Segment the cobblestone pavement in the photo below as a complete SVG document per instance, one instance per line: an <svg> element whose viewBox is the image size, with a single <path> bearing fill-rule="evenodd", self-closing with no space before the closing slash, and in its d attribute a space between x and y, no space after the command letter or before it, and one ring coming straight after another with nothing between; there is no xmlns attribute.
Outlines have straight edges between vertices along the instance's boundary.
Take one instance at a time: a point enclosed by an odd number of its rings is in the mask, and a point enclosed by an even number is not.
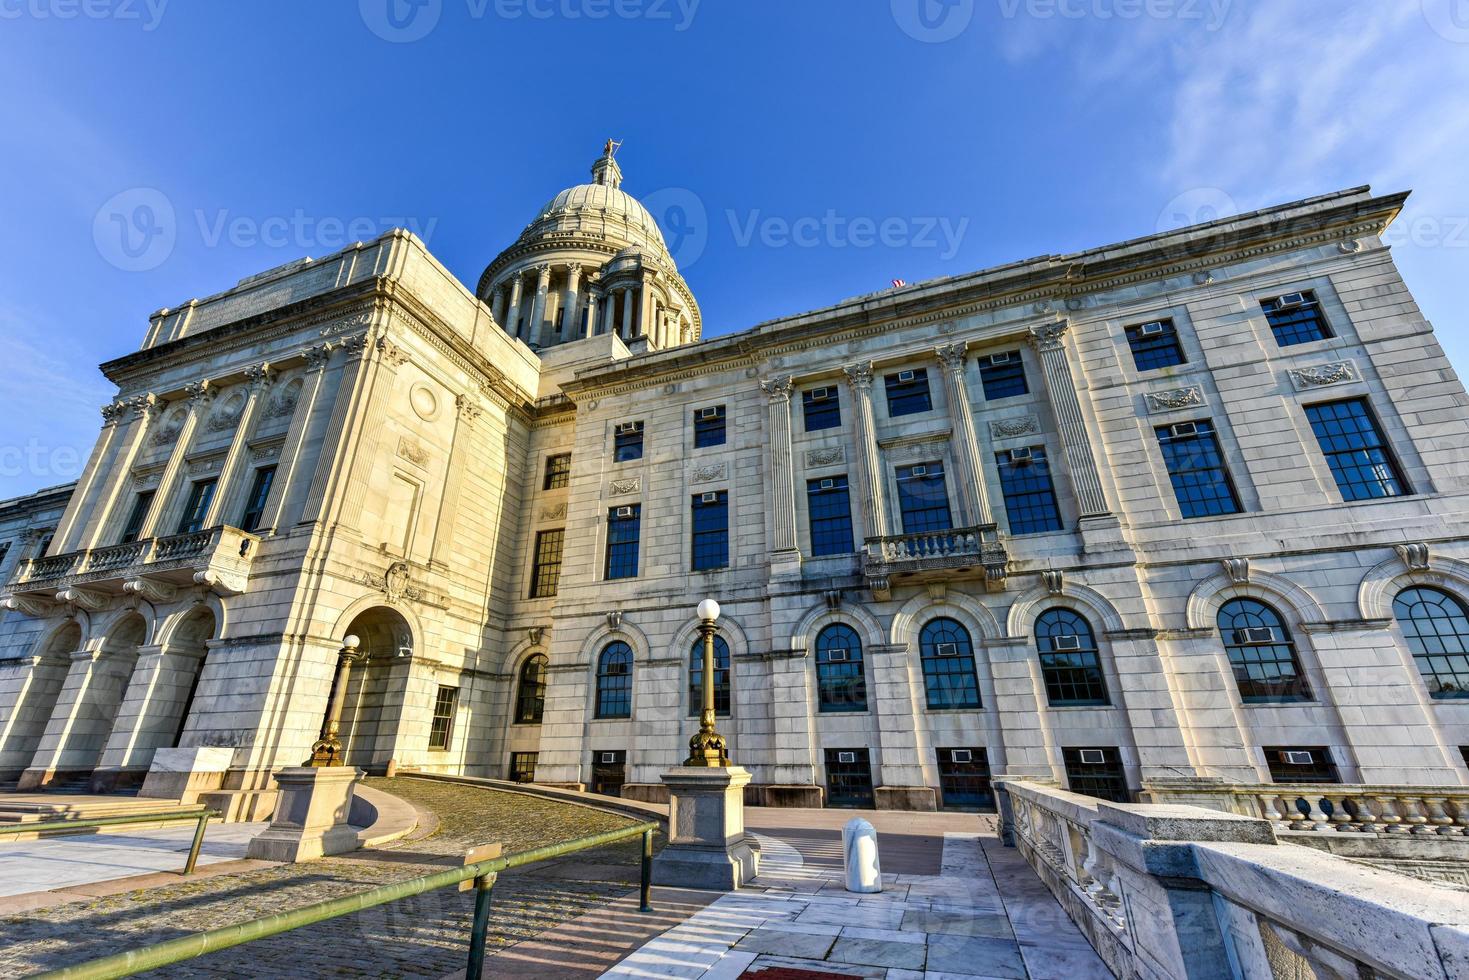
<svg viewBox="0 0 1469 980"><path fill-rule="evenodd" d="M381 849L299 865L283 865L50 907L0 919L0 976L23 975L339 897L460 864L467 848L498 840L509 853L626 826L632 819L575 805L492 789L400 777L367 782L435 815L439 825L427 836L406 839ZM440 976L463 969L473 894L443 889L224 951L155 972L156 977ZM495 889L489 946L492 950L524 939L599 907L636 887L641 844L637 839L502 875Z"/></svg>

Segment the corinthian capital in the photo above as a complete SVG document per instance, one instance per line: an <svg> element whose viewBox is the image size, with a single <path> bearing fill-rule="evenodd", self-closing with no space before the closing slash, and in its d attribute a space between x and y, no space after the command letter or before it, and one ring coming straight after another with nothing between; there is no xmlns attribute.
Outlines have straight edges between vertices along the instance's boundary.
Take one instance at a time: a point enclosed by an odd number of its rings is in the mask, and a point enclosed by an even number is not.
<svg viewBox="0 0 1469 980"><path fill-rule="evenodd" d="M938 359L945 368L955 373L963 370L967 347L967 343L962 341L936 347L935 352Z"/></svg>
<svg viewBox="0 0 1469 980"><path fill-rule="evenodd" d="M127 408L127 403L123 401L116 401L103 406L100 410L104 421L104 425L110 426L116 424L123 419Z"/></svg>
<svg viewBox="0 0 1469 980"><path fill-rule="evenodd" d="M793 377L788 375L760 381L760 386L766 393L771 402L789 401L793 387Z"/></svg>
<svg viewBox="0 0 1469 980"><path fill-rule="evenodd" d="M261 390L268 388L274 379L275 373L267 362L247 367L245 373L248 385L254 389Z"/></svg>
<svg viewBox="0 0 1469 980"><path fill-rule="evenodd" d="M1033 348L1039 352L1061 349L1063 345L1063 339L1068 330L1068 324L1064 322L1056 322L1033 327L1029 332L1029 341Z"/></svg>
<svg viewBox="0 0 1469 980"><path fill-rule="evenodd" d="M205 379L185 385L185 395L189 402L196 405L207 402L212 399L216 391L210 380Z"/></svg>
<svg viewBox="0 0 1469 980"><path fill-rule="evenodd" d="M127 407L132 410L136 419L145 420L151 420L161 413L164 406L154 394L148 393L131 398L127 403Z"/></svg>
<svg viewBox="0 0 1469 980"><path fill-rule="evenodd" d="M850 384L855 388L861 390L869 390L873 382L873 372L871 363L857 363L845 366L842 369Z"/></svg>

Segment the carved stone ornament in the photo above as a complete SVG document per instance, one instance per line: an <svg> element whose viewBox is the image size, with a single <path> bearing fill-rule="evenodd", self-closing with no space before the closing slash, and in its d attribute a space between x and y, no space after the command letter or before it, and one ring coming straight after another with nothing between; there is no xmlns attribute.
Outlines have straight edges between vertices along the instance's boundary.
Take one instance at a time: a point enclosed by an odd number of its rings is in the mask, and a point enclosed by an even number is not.
<svg viewBox="0 0 1469 980"><path fill-rule="evenodd" d="M1043 314L1051 312L1053 308L1053 303L1049 300L1042 300L1033 304L1033 312L1037 314Z"/></svg>
<svg viewBox="0 0 1469 980"><path fill-rule="evenodd" d="M1321 365L1290 369L1288 372L1291 382L1297 390L1334 385L1340 383L1361 380L1353 361L1347 360Z"/></svg>
<svg viewBox="0 0 1469 980"><path fill-rule="evenodd" d="M1031 328L1029 332L1029 342L1036 351L1041 352L1062 349L1064 338L1068 330L1068 324L1064 322L1058 322L1041 325Z"/></svg>
<svg viewBox="0 0 1469 980"><path fill-rule="evenodd" d="M609 629L616 630L620 628L623 616L622 611L609 611L606 615L606 619Z"/></svg>
<svg viewBox="0 0 1469 980"><path fill-rule="evenodd" d="M843 591L839 589L827 590L822 594L826 605L829 610L836 610L840 608L843 600Z"/></svg>
<svg viewBox="0 0 1469 980"><path fill-rule="evenodd" d="M303 353L306 363L306 368L308 372L320 370L326 366L335 347L332 343L324 343L307 348Z"/></svg>
<svg viewBox="0 0 1469 980"><path fill-rule="evenodd" d="M461 394L456 396L455 403L460 418L467 422L473 422L480 418L484 410L483 405L471 395Z"/></svg>
<svg viewBox="0 0 1469 980"><path fill-rule="evenodd" d="M1195 272L1192 278L1195 285L1207 285L1212 284L1215 280L1213 273L1207 270Z"/></svg>
<svg viewBox="0 0 1469 980"><path fill-rule="evenodd" d="M207 458L188 460L186 469L190 476L197 476L214 474L220 471L223 461L223 456L217 454Z"/></svg>
<svg viewBox="0 0 1469 980"><path fill-rule="evenodd" d="M301 390L300 384L294 383L288 385L275 395L264 411L265 418L270 419L286 417L293 415L299 401Z"/></svg>
<svg viewBox="0 0 1469 980"><path fill-rule="evenodd" d="M218 391L210 381L206 379L185 386L185 395L188 401L196 403L209 402Z"/></svg>
<svg viewBox="0 0 1469 980"><path fill-rule="evenodd" d="M1360 241L1354 239L1352 240L1346 240L1338 243L1338 250L1343 254L1352 254L1361 250L1362 246Z"/></svg>
<svg viewBox="0 0 1469 980"><path fill-rule="evenodd" d="M1061 595L1064 589L1064 576L1062 571L1058 570L1047 570L1042 573L1043 582L1048 593L1052 595Z"/></svg>
<svg viewBox="0 0 1469 980"><path fill-rule="evenodd" d="M94 612L104 609L107 605L108 597L103 593L75 587L57 591L56 596L57 601L74 609L81 609Z"/></svg>
<svg viewBox="0 0 1469 980"><path fill-rule="evenodd" d="M387 337L378 337L375 343L375 348L389 365L396 368L406 363L411 359L408 352Z"/></svg>
<svg viewBox="0 0 1469 980"><path fill-rule="evenodd" d="M246 397L241 393L237 393L217 412L211 415L206 426L212 431L226 431L234 429L242 419L246 403Z"/></svg>
<svg viewBox="0 0 1469 980"><path fill-rule="evenodd" d="M26 595L11 595L0 598L0 609L12 610L33 618L46 618L55 614L58 608L56 602L36 596Z"/></svg>
<svg viewBox="0 0 1469 980"><path fill-rule="evenodd" d="M126 411L126 404L120 401L116 401L103 406L100 409L105 425L114 425L123 419Z"/></svg>
<svg viewBox="0 0 1469 980"><path fill-rule="evenodd" d="M1425 543L1412 543L1394 546L1405 566L1414 571L1427 571L1430 567L1430 557L1429 546Z"/></svg>
<svg viewBox="0 0 1469 980"><path fill-rule="evenodd" d="M324 337L334 336L358 328L369 326L372 321L372 311L368 309L351 313L320 328L319 334Z"/></svg>
<svg viewBox="0 0 1469 980"><path fill-rule="evenodd" d="M786 401L790 399L793 386L793 376L786 375L764 380L759 382L761 388L767 395L771 402Z"/></svg>
<svg viewBox="0 0 1469 980"><path fill-rule="evenodd" d="M1247 584L1250 579L1250 564L1248 559L1243 558L1222 559L1221 564L1226 574L1232 582L1237 585Z"/></svg>
<svg viewBox="0 0 1469 980"><path fill-rule="evenodd" d="M163 603L172 602L177 596L177 589L171 585L144 578L140 578L123 582L123 593L154 603Z"/></svg>
<svg viewBox="0 0 1469 980"><path fill-rule="evenodd" d="M620 479L611 481L610 486L610 494L614 496L624 495L638 493L641 488L641 482L640 477L632 477L634 478Z"/></svg>
<svg viewBox="0 0 1469 980"><path fill-rule="evenodd" d="M1150 413L1166 412L1204 405L1206 400L1202 388L1197 385L1191 385L1186 387L1164 391L1146 393L1145 398Z"/></svg>
<svg viewBox="0 0 1469 980"><path fill-rule="evenodd" d="M155 446L168 446L176 442L186 422L187 414L183 409L178 409L171 415L166 417L165 422L154 431L151 441Z"/></svg>
<svg viewBox="0 0 1469 980"><path fill-rule="evenodd" d="M545 631L545 627L539 626L532 626L527 629L527 634L529 642L531 646L539 646Z"/></svg>
<svg viewBox="0 0 1469 980"><path fill-rule="evenodd" d="M381 592L389 603L395 603L405 599L418 600L423 597L423 592L412 584L409 564L400 561L393 563L380 577L368 571L362 572L357 579L359 583L373 588Z"/></svg>
<svg viewBox="0 0 1469 980"><path fill-rule="evenodd" d="M873 382L873 371L870 363L858 363L844 366L842 370L853 387L859 389L870 389Z"/></svg>
<svg viewBox="0 0 1469 980"><path fill-rule="evenodd" d="M567 506L565 502L554 505L545 507L540 512L541 519L546 520L555 520L565 518L567 511Z"/></svg>
<svg viewBox="0 0 1469 980"><path fill-rule="evenodd" d="M839 464L845 461L845 453L842 447L825 448L808 450L805 457L807 466L818 467Z"/></svg>
<svg viewBox="0 0 1469 980"><path fill-rule="evenodd" d="M1003 439L1036 434L1040 433L1040 424L1037 416L1024 416L1016 418L991 421L989 425L992 439Z"/></svg>
<svg viewBox="0 0 1469 980"><path fill-rule="evenodd" d="M252 387L262 389L267 388L276 379L276 373L267 362L248 367L245 372L247 384Z"/></svg>
<svg viewBox="0 0 1469 980"><path fill-rule="evenodd" d="M408 436L400 436L397 447L397 455L419 467L426 467L431 459L431 454L416 440Z"/></svg>
<svg viewBox="0 0 1469 980"><path fill-rule="evenodd" d="M954 372L963 372L967 343L963 341L935 347L935 354L943 366L947 369Z"/></svg>
<svg viewBox="0 0 1469 980"><path fill-rule="evenodd" d="M278 459L282 448L282 444L277 442L269 445L250 447L250 456L252 460L257 462Z"/></svg>
<svg viewBox="0 0 1469 980"><path fill-rule="evenodd" d="M690 477L690 483L695 484L710 482L727 479L727 462L719 462L695 468Z"/></svg>

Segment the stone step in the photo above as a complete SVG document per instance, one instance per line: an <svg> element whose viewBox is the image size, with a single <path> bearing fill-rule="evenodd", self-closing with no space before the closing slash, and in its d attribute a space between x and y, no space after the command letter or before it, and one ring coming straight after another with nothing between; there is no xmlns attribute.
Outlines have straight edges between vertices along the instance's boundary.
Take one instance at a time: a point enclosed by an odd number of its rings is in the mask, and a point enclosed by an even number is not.
<svg viewBox="0 0 1469 980"><path fill-rule="evenodd" d="M21 793L0 794L0 824L33 823L66 820L83 820L151 813L168 813L191 808L174 801L154 799L83 794Z"/></svg>

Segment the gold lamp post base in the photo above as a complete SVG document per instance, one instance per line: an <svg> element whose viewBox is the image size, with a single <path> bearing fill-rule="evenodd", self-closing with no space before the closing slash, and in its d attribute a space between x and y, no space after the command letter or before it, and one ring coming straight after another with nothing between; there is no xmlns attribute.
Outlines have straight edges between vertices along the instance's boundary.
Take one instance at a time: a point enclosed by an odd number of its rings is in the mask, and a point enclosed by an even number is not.
<svg viewBox="0 0 1469 980"><path fill-rule="evenodd" d="M343 753L340 741L335 737L320 739L313 744L311 756L304 765L308 767L326 767L343 765Z"/></svg>
<svg viewBox="0 0 1469 980"><path fill-rule="evenodd" d="M724 768L731 766L727 750L726 739L715 730L702 728L690 738L690 755L682 765L689 767Z"/></svg>

